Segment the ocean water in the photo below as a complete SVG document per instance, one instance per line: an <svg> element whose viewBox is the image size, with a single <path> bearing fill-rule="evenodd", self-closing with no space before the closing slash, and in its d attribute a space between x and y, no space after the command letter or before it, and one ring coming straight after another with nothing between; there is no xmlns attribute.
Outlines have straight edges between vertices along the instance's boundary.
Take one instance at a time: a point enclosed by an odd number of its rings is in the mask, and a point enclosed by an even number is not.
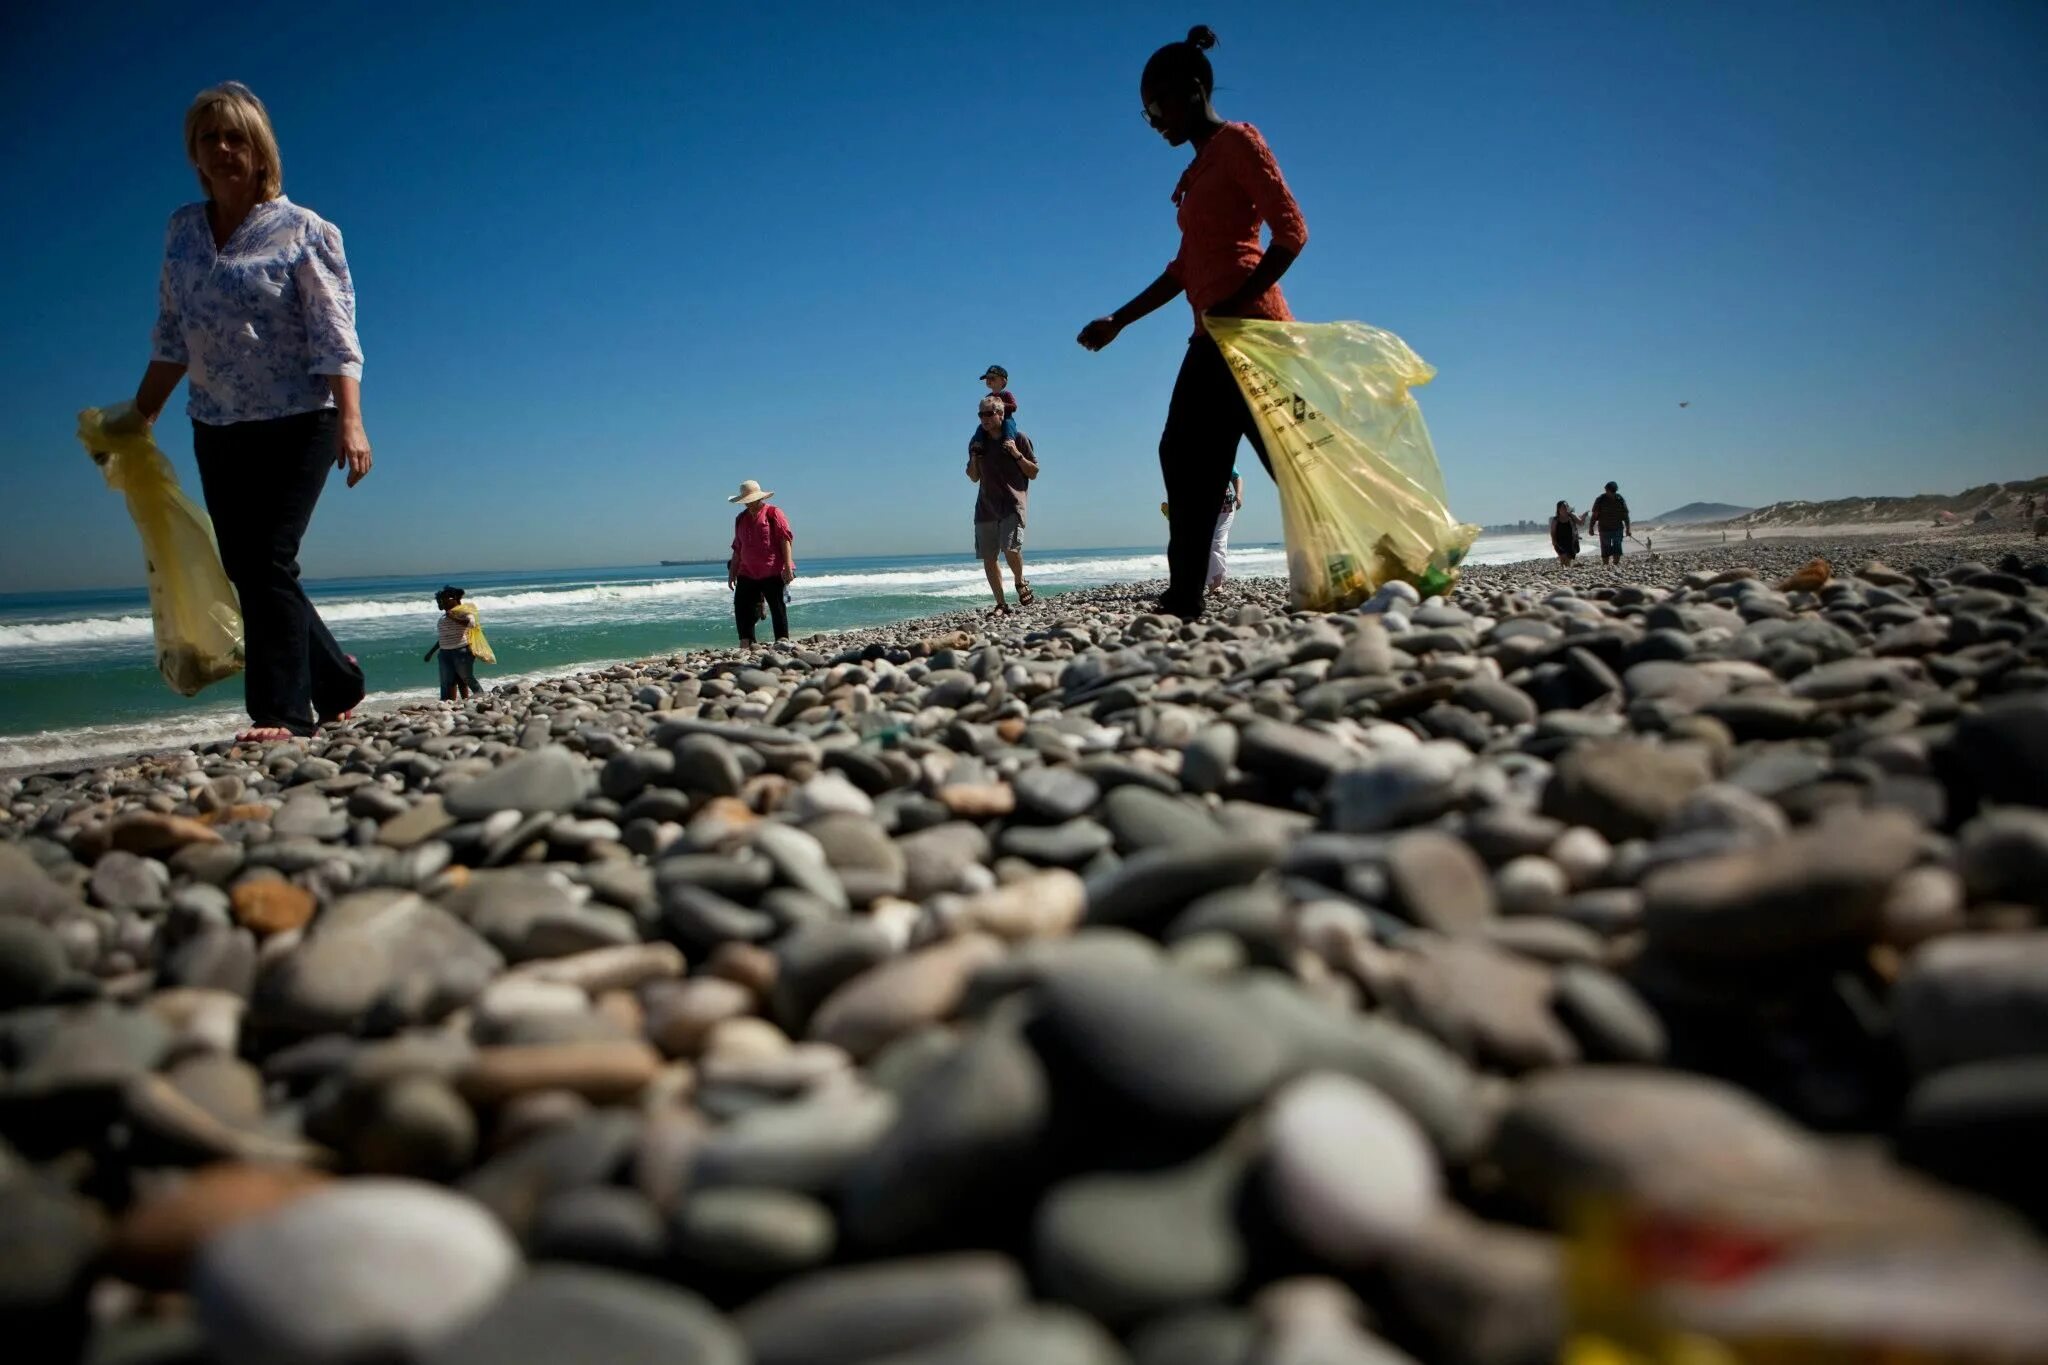
<svg viewBox="0 0 2048 1365"><path fill-rule="evenodd" d="M374 710L437 696L437 666L421 657L435 640L434 590L452 580L476 602L499 663L476 670L483 685L571 672L595 665L731 643L735 634L722 565L308 580L306 587L328 625L366 670L372 693L365 706ZM239 679L230 679L189 700L172 693L156 672L147 595L139 589L49 594L0 594L0 770L223 738L243 721ZM923 557L805 558L791 594L791 630L801 636L961 610L990 600L979 564L953 555ZM1049 552L1028 562L1031 581L1043 595L1104 583L1164 577L1164 555L1154 548ZM1285 575L1284 550L1274 545L1232 547L1232 572L1238 576ZM1473 562L1508 562L1545 553L1542 536L1482 538Z"/></svg>

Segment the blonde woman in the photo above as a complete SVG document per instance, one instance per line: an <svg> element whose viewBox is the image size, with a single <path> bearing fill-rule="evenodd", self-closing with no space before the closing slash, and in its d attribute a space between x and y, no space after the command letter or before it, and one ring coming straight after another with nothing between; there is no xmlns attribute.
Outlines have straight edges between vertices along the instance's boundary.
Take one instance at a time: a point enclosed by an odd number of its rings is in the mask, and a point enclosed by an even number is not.
<svg viewBox="0 0 2048 1365"><path fill-rule="evenodd" d="M359 405L362 355L356 332L354 296L339 229L283 196L280 153L266 108L248 87L232 81L201 92L184 115L184 144L206 198L176 210L168 226L152 355L133 402L144 420L155 422L181 378L187 381L195 458L226 571L238 590L245 628L245 696L252 723L239 739L267 743L312 734L318 722L345 716L364 696L364 675L327 629L298 583L297 551L331 467L347 469L351 488L370 472L373 460Z"/></svg>

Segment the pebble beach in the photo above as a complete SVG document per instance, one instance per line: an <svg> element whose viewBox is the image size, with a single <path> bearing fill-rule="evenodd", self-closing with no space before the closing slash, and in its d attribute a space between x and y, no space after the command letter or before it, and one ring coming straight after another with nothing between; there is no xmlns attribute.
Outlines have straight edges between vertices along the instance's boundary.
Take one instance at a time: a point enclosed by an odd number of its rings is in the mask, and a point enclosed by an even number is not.
<svg viewBox="0 0 2048 1365"><path fill-rule="evenodd" d="M1443 600L1391 586L1353 613L1290 613L1283 581L1232 581L1196 624L1149 614L1158 583L1074 589L1003 617L977 611L796 641L783 652L696 652L358 718L297 746L210 746L0 779L0 1323L26 1360L258 1363L662 1361L667 1365L1311 1365L1547 1362L1600 1316L1588 1279L1600 1216L1706 1220L1768 1248L1671 1309L1712 1339L1893 1346L1920 1359L2039 1360L2048 1331L2048 543L2010 534L1900 533L1702 546L1623 561L1472 566Z"/></svg>

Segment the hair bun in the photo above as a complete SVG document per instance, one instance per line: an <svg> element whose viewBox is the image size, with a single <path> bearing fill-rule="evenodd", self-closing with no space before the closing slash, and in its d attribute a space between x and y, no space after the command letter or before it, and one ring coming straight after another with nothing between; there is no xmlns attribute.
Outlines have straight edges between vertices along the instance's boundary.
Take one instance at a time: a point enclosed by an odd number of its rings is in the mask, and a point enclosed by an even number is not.
<svg viewBox="0 0 2048 1365"><path fill-rule="evenodd" d="M1205 51L1216 46L1218 39L1213 29L1206 25L1196 25L1190 29L1185 41L1188 46L1198 51Z"/></svg>

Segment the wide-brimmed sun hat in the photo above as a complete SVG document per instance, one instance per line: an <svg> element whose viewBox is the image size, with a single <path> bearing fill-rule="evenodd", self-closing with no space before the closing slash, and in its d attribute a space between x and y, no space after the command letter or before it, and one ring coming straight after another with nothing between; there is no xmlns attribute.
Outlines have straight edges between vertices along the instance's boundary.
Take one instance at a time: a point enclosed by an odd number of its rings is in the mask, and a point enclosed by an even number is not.
<svg viewBox="0 0 2048 1365"><path fill-rule="evenodd" d="M741 483L739 493L727 500L731 503L749 505L774 497L773 491L763 491L756 480L746 480Z"/></svg>

